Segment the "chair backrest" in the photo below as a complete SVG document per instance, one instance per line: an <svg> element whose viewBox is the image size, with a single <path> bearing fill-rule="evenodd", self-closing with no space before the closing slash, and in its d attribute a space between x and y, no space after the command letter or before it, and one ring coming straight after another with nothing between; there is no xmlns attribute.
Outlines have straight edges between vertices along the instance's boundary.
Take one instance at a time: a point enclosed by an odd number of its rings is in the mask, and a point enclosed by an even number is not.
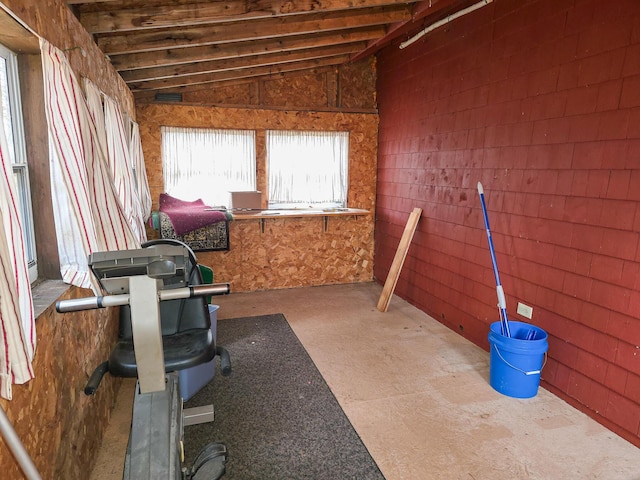
<svg viewBox="0 0 640 480"><path fill-rule="evenodd" d="M166 336L194 329L210 329L211 324L208 307L204 297L194 297L194 298L170 300L160 302L160 312L162 335ZM157 244L177 244L182 245L189 250L189 263L187 267L186 280L187 286L203 284L201 273L194 254L186 245L176 240L163 239L161 240L147 242L143 247L150 248ZM120 312L119 333L120 338L132 338L132 332L130 306L121 306ZM171 288L180 284L182 279L171 277L163 280L164 288Z"/></svg>

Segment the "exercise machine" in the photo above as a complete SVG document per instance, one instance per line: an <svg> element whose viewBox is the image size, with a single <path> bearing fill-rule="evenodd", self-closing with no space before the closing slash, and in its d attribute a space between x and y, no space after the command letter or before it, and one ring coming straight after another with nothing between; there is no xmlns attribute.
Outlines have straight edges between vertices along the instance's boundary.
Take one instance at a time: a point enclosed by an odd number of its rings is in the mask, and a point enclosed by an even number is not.
<svg viewBox="0 0 640 480"><path fill-rule="evenodd" d="M199 453L191 467L184 466L183 433L184 425L213 421L213 405L183 410L178 371L209 362L219 355L223 376L232 373L228 352L214 342L205 296L229 294L229 284L202 284L202 279L195 256L189 247L178 241L156 240L143 245L141 249L91 253L88 266L107 295L60 301L55 305L58 312L66 312L120 306L120 332L118 341L108 360L97 367L88 382L84 393L93 395L106 372L116 376L137 377L131 429L124 467L124 479L216 480L224 474L227 455L225 444L217 442L209 444Z"/></svg>

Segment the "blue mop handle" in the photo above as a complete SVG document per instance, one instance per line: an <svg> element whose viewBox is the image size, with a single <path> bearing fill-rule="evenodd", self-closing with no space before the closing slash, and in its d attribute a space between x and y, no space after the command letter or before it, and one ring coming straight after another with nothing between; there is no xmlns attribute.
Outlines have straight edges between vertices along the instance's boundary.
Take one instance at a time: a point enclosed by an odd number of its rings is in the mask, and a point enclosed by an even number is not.
<svg viewBox="0 0 640 480"><path fill-rule="evenodd" d="M506 307L506 298L500 280L495 253L485 201L483 187L480 181L477 185L480 198L489 247L492 264L496 283L496 289L502 329L502 334L507 337L511 337L510 332Z"/></svg>

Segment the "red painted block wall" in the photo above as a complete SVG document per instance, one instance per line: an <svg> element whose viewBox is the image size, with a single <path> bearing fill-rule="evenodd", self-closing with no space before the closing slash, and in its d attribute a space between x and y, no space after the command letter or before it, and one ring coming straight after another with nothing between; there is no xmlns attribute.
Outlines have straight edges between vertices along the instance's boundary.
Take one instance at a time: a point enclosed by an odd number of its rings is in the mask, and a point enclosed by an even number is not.
<svg viewBox="0 0 640 480"><path fill-rule="evenodd" d="M428 34L404 50L393 44L378 54L379 150L375 264L374 275L381 284L386 278L408 215L415 206L424 211L394 292L487 350L489 324L498 319L495 284L476 184L483 183L500 273L511 318L537 324L549 333L549 357L543 372L542 385L640 447L640 0L496 0L492 3ZM515 314L518 301L534 307L531 321Z"/></svg>

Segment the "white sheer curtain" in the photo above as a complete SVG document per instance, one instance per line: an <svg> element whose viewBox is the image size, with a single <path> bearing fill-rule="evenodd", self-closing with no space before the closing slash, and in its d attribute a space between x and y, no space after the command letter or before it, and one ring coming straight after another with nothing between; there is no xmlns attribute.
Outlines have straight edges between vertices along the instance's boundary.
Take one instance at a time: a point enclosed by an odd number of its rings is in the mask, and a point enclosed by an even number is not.
<svg viewBox="0 0 640 480"><path fill-rule="evenodd" d="M12 383L22 384L33 378L32 361L36 346L35 321L25 248L23 241L22 228L14 179L12 164L2 122L0 122L0 161L2 168L0 175L0 221L4 228L4 234L0 236L0 397L7 399L12 399Z"/></svg>
<svg viewBox="0 0 640 480"><path fill-rule="evenodd" d="M162 152L164 187L166 193L177 198L188 201L202 199L205 204L213 206L228 205L230 191L250 191L256 189L255 131L237 130L167 127L162 127Z"/></svg>
<svg viewBox="0 0 640 480"><path fill-rule="evenodd" d="M127 221L123 207L119 200L107 163L106 155L101 147L95 124L89 112L87 101L81 91L80 85L63 53L45 40L40 39L45 93L45 111L49 128L52 180L52 194L54 201L54 212L63 281L80 287L97 289L88 271L87 258L90 253L97 250L119 250L139 247L139 242Z"/></svg>
<svg viewBox="0 0 640 480"><path fill-rule="evenodd" d="M320 205L345 206L347 198L348 174L348 132L302 131L271 131L267 132L267 143L269 190L269 205L279 207Z"/></svg>

